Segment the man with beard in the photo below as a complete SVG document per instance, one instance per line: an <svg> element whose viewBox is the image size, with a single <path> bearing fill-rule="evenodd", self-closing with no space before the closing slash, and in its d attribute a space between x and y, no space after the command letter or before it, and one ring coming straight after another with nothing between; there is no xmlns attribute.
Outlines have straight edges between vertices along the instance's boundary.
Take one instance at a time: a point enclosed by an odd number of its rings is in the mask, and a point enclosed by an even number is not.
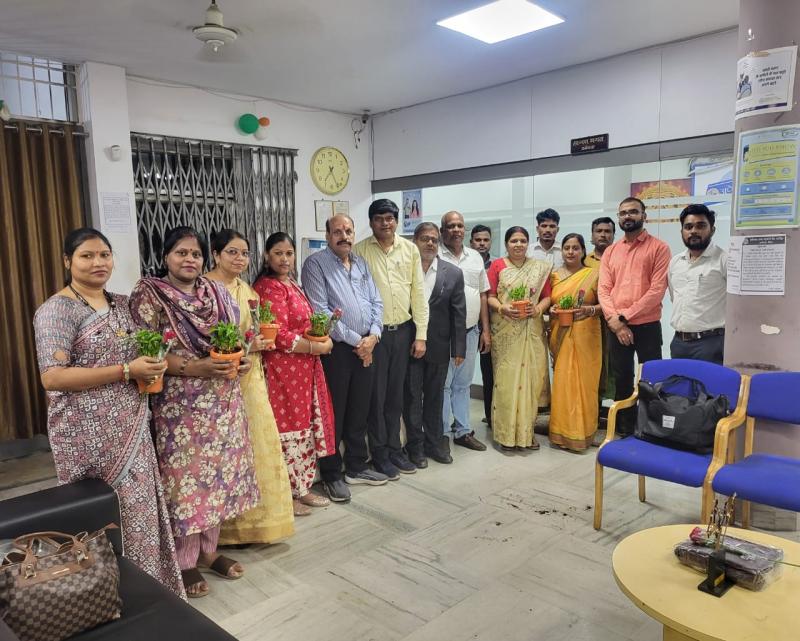
<svg viewBox="0 0 800 641"><path fill-rule="evenodd" d="M663 298L667 287L667 276L671 255L668 244L649 234L644 228L646 214L644 202L631 196L620 203L618 213L619 226L624 232L624 238L606 249L601 262L598 295L610 332L610 364L615 380L615 400L628 398L632 394L634 379L634 353L640 363L661 358L662 335L660 322ZM621 436L632 433L635 421L635 408L627 408L618 414L616 430Z"/></svg>
<svg viewBox="0 0 800 641"><path fill-rule="evenodd" d="M727 273L727 255L723 250L711 242L715 231L715 213L702 204L691 204L680 213L681 235L687 250L673 257L670 263L668 275L670 296L673 302L671 324L675 331L670 347L671 357L702 360L722 364L723 358Z"/></svg>
<svg viewBox="0 0 800 641"><path fill-rule="evenodd" d="M376 367L372 364L374 351L382 333L383 303L364 259L351 253L354 236L353 220L347 215L336 215L326 221L327 248L310 256L303 265L302 280L305 292L315 311L330 314L338 308L343 315L330 333L334 346L330 354L321 359L331 396L335 419L336 446L334 454L320 459L318 465L323 484L331 500L344 503L350 500L349 484L383 485L388 482L387 476L368 467L366 437L371 392ZM343 481L340 448L342 440L345 444L344 464L345 476Z"/></svg>
<svg viewBox="0 0 800 641"><path fill-rule="evenodd" d="M465 318L467 313L465 298L464 277L461 270L436 256L439 246L439 231L435 224L423 221L414 231L414 241L420 252L424 277L424 287L430 313L425 354L422 359L410 359L405 382L403 415L407 434L406 451L411 462L421 469L428 467L426 456L442 464L452 463L446 438L443 434L442 408L445 379L448 375L448 366L463 367L467 343Z"/></svg>
<svg viewBox="0 0 800 641"><path fill-rule="evenodd" d="M615 222L609 217L600 217L593 220L591 224L591 242L593 246L593 250L591 254L587 255L584 262L587 267L595 267L599 268L602 256L606 249L614 242L615 230Z"/></svg>
<svg viewBox="0 0 800 641"><path fill-rule="evenodd" d="M563 259L560 244L556 242L556 237L559 229L560 215L553 209L549 208L539 212L536 216L536 227L537 237L536 242L529 246L528 257L542 260L549 263L553 269L557 269L563 265Z"/></svg>
<svg viewBox="0 0 800 641"><path fill-rule="evenodd" d="M450 211L443 215L441 223L442 243L439 249L439 258L459 268L463 273L463 282L466 301L466 358L460 366L450 363L445 384L443 409L444 433L449 434L451 427L451 416L455 421L454 444L473 450L484 451L487 447L475 437L470 425L470 390L478 352L489 352L491 345L488 308L489 283L482 258L478 252L464 245L465 229L463 216L458 211Z"/></svg>
<svg viewBox="0 0 800 641"><path fill-rule="evenodd" d="M425 355L429 315L420 255L416 245L396 234L399 210L396 204L387 198L373 201L368 210L369 223L374 235L354 245L353 252L364 258L374 279L383 302L383 327L380 341L373 352L376 370L369 415L369 444L375 469L388 476L389 480L398 480L399 473L410 474L417 472L417 467L409 461L402 449L400 427L406 371L410 357L418 359Z"/></svg>

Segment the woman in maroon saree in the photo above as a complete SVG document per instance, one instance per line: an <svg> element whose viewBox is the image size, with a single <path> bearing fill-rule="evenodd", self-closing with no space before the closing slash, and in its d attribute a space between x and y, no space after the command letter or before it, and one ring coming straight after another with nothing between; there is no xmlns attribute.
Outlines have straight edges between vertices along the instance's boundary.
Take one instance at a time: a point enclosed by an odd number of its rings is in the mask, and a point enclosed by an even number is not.
<svg viewBox="0 0 800 641"><path fill-rule="evenodd" d="M162 393L153 395L152 402L157 454L176 546L178 560L189 598L208 594L208 584L202 579L198 567L207 568L226 579L239 579L243 573L242 565L216 552L221 523L256 506L259 498L244 406L238 379L229 379L230 364L210 358L210 330L219 321L239 323L239 309L223 285L200 276L207 250L197 232L187 227L179 227L168 234L164 246L164 259L168 272L164 278L143 278L135 287L130 300L131 312L135 320L145 327L162 332L170 328L177 334L178 342L168 357L168 368ZM250 368L246 359L238 371L242 375Z"/></svg>
<svg viewBox="0 0 800 641"><path fill-rule="evenodd" d="M185 594L179 571L155 453L149 433L150 413L146 396L140 395L133 379L148 380L163 373L165 364L154 359L139 357L129 335L136 328L128 310L128 297L106 292L104 288L114 268L110 243L99 231L84 227L70 233L64 241L64 261L70 275L68 286L50 298L37 310L34 320L37 352L42 382L48 394L48 433L59 483L67 483L86 478L100 478L113 487L119 497L124 554L142 569L183 598Z"/></svg>

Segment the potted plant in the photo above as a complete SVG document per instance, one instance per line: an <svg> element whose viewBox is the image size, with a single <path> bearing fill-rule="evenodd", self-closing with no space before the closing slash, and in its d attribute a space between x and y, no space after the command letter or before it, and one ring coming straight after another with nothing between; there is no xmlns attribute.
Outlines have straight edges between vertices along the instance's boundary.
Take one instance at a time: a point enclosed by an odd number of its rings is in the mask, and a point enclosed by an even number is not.
<svg viewBox="0 0 800 641"><path fill-rule="evenodd" d="M513 288L509 291L509 297L512 307L516 309L520 312L521 318L525 318L527 315L526 308L530 305L529 290L526 286L520 284L520 286Z"/></svg>
<svg viewBox="0 0 800 641"><path fill-rule="evenodd" d="M253 314L254 324L258 326L260 335L266 340L274 342L281 326L275 322L276 318L271 309L271 303L268 299L259 305L259 301L254 299L249 301L250 307Z"/></svg>
<svg viewBox="0 0 800 641"><path fill-rule="evenodd" d="M143 329L138 331L133 335L133 339L137 347L139 356L144 356L163 361L177 337L174 331L170 329L166 330L163 335L159 332ZM145 381L137 379L137 383L140 393L160 393L163 389L163 375L151 384L149 384Z"/></svg>
<svg viewBox="0 0 800 641"><path fill-rule="evenodd" d="M241 345L243 339L241 333L237 324L229 322L219 322L211 329L210 336L210 341L213 346L209 356L216 360L227 361L234 365L232 371L228 376L229 380L236 378L241 358L245 355Z"/></svg>
<svg viewBox="0 0 800 641"><path fill-rule="evenodd" d="M576 308L576 302L575 297L569 294L563 296L558 300L556 313L558 316L559 322L559 326L563 327L567 327L572 325Z"/></svg>
<svg viewBox="0 0 800 641"><path fill-rule="evenodd" d="M310 341L323 342L327 340L331 331L342 315L342 311L336 308L330 316L324 312L315 312L308 318L312 327L304 333L304 337Z"/></svg>

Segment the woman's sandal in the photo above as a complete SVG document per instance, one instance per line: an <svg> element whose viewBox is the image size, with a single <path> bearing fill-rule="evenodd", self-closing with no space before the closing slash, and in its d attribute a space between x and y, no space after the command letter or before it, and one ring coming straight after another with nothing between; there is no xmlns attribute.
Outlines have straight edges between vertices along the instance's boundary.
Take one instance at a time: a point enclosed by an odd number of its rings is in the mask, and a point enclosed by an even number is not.
<svg viewBox="0 0 800 641"><path fill-rule="evenodd" d="M540 449L540 445L539 443L534 441L531 445L527 446L526 445L526 449L534 450L538 450Z"/></svg>
<svg viewBox="0 0 800 641"><path fill-rule="evenodd" d="M305 505L297 499L293 499L293 513L295 517L308 516L312 514L312 510L309 506Z"/></svg>
<svg viewBox="0 0 800 641"><path fill-rule="evenodd" d="M238 562L221 554L207 567L208 568L200 566L202 569L206 569L227 580L237 580L243 577L243 572L239 574L231 575L230 571Z"/></svg>
<svg viewBox="0 0 800 641"><path fill-rule="evenodd" d="M209 591L209 588L197 567L186 570L181 570L182 581L188 598L200 598L208 595ZM190 587L201 585L201 584L205 585L205 588L195 592L190 592Z"/></svg>
<svg viewBox="0 0 800 641"><path fill-rule="evenodd" d="M297 499L303 504L310 507L325 507L331 504L328 498L310 492L305 495Z"/></svg>

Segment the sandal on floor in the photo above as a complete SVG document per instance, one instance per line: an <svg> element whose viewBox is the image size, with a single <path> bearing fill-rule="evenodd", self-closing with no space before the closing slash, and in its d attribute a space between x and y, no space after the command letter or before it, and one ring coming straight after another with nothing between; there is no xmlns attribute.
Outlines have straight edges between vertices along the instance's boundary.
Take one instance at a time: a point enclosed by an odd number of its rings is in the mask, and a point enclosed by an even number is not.
<svg viewBox="0 0 800 641"><path fill-rule="evenodd" d="M188 598L200 598L208 595L209 591L209 588L197 567L186 570L181 570L182 581ZM205 589L194 593L189 592L189 588L195 585L204 584L206 585Z"/></svg>
<svg viewBox="0 0 800 641"><path fill-rule="evenodd" d="M298 501L307 506L314 507L325 507L331 504L328 498L309 492L309 493L300 498Z"/></svg>
<svg viewBox="0 0 800 641"><path fill-rule="evenodd" d="M539 443L534 441L531 445L527 446L526 445L526 449L534 450L538 450L540 449L540 445Z"/></svg>
<svg viewBox="0 0 800 641"><path fill-rule="evenodd" d="M293 512L295 517L307 516L311 515L312 511L310 507L302 503L297 499L293 499Z"/></svg>
<svg viewBox="0 0 800 641"><path fill-rule="evenodd" d="M238 562L221 554L206 568L201 566L203 570L208 570L225 579L230 580L237 580L243 577L243 573L236 575L231 575L230 571Z"/></svg>
<svg viewBox="0 0 800 641"><path fill-rule="evenodd" d="M501 444L500 446L501 450L506 451L515 451L516 448L513 446L509 446L503 445Z"/></svg>

